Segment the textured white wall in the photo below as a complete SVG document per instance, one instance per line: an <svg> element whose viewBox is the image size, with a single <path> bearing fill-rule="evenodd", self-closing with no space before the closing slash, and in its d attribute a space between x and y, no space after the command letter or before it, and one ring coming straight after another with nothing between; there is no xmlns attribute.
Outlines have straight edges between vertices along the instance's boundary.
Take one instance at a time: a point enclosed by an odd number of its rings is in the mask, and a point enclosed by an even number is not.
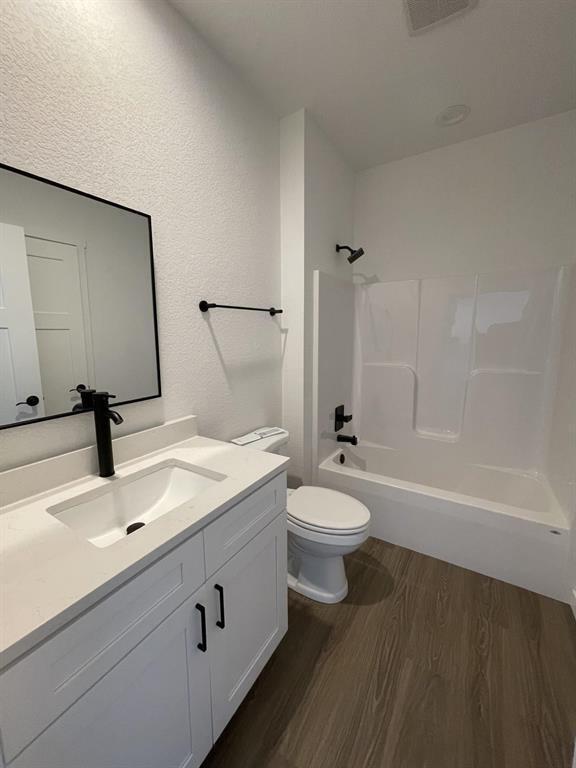
<svg viewBox="0 0 576 768"><path fill-rule="evenodd" d="M294 478L302 479L304 472L304 349L306 329L304 307L305 283L305 123L306 113L302 110L281 120L280 136L281 222L281 251L282 305L285 311L282 316L283 338L282 393L282 425L291 432L287 453L292 460L290 468L290 482Z"/></svg>
<svg viewBox="0 0 576 768"><path fill-rule="evenodd" d="M575 261L576 219L574 212L576 181L574 158L576 151L576 110L377 167L358 174L354 224L356 244L366 248L366 255L355 266L355 272L382 280L395 280L558 265Z"/></svg>
<svg viewBox="0 0 576 768"><path fill-rule="evenodd" d="M126 423L115 434L126 433L190 413L199 414L201 433L225 439L257 426L280 421L280 324L266 315L217 311L205 317L196 307L200 298L227 303L280 304L278 185L278 123L171 7L164 3L141 0L4 0L1 9L0 35L2 104L0 130L0 158L7 163L151 214L153 223L164 398L122 408ZM0 469L92 443L94 435L88 414L0 432Z"/></svg>

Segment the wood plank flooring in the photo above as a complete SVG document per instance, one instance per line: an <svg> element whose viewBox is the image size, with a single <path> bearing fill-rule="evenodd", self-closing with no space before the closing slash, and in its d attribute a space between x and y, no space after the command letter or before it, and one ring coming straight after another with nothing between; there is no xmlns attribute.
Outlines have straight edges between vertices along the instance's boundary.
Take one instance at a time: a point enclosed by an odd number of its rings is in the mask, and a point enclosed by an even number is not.
<svg viewBox="0 0 576 768"><path fill-rule="evenodd" d="M576 623L568 606L512 586L372 538L346 561L351 589L346 601L336 606L323 606L290 593L290 624L288 634L211 753L202 768L571 768L576 728Z"/></svg>

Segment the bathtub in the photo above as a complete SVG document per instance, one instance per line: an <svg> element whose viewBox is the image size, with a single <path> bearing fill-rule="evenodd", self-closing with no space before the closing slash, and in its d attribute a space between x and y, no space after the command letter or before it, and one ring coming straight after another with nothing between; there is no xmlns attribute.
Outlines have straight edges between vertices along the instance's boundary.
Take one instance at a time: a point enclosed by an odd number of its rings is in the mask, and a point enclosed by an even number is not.
<svg viewBox="0 0 576 768"><path fill-rule="evenodd" d="M553 598L568 602L569 524L546 479L517 471L467 463L449 464L432 455L420 457L398 450L362 442L359 446L340 449L324 460L318 467L318 484L348 493L366 504L372 515L371 534L375 537L511 583Z"/></svg>

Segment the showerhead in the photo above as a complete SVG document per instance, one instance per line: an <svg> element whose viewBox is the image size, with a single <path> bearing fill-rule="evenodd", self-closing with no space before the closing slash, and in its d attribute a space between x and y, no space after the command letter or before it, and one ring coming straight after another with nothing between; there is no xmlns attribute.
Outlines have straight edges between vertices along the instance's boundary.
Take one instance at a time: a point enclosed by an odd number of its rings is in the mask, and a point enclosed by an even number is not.
<svg viewBox="0 0 576 768"><path fill-rule="evenodd" d="M363 248L359 248L359 249L352 251L350 255L347 258L348 262L351 263L355 262L359 258L364 255L364 250Z"/></svg>
<svg viewBox="0 0 576 768"><path fill-rule="evenodd" d="M336 244L336 252L340 252L340 250L347 250L351 254L347 258L348 262L352 264L353 263L362 256L363 256L365 252L363 248L359 248L355 250L349 246Z"/></svg>

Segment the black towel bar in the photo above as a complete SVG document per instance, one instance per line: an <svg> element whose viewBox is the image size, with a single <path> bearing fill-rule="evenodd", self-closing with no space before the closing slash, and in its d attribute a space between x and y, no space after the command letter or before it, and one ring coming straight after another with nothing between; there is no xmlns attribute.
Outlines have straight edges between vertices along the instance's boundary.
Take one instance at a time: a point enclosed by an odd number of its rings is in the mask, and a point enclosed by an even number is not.
<svg viewBox="0 0 576 768"><path fill-rule="evenodd" d="M226 305L214 303L210 303L204 300L199 302L199 308L202 312L206 312L210 309L215 308L221 308L241 310L267 312L272 316L283 313L283 309L277 309L273 307L265 308L243 306L231 305Z"/></svg>

